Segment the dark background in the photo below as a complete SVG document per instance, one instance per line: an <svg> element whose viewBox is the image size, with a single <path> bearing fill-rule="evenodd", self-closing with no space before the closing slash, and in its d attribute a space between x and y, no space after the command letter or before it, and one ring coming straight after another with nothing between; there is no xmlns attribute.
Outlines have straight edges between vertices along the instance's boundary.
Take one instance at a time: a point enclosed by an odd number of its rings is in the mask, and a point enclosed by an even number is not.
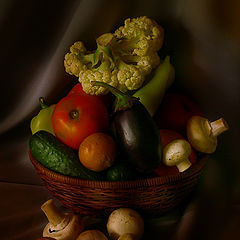
<svg viewBox="0 0 240 240"><path fill-rule="evenodd" d="M239 28L240 20L240 2L232 0L228 1L206 0L138 0L118 1L90 0L60 1L0 0L0 55L1 87L0 102L1 106L0 119L0 225L1 239L34 239L40 236L46 219L40 209L41 204L51 197L36 174L28 158L28 141L30 134L29 124L32 117L39 112L38 100L39 96L44 96L49 103L54 103L64 95L76 81L64 72L63 59L71 44L78 40L83 40L87 48L94 48L95 39L101 34L110 31L123 24L125 18L144 15L154 18L165 30L165 36L163 52L171 55L172 62L176 70L176 84L199 104L205 116L211 120L215 120L220 117L225 117L231 129L220 137L218 147L208 163L196 195L184 208L157 219L148 220L149 230L156 233L155 239L237 239L240 233L240 181L239 177L240 163L239 145L240 121L240 32Z"/></svg>

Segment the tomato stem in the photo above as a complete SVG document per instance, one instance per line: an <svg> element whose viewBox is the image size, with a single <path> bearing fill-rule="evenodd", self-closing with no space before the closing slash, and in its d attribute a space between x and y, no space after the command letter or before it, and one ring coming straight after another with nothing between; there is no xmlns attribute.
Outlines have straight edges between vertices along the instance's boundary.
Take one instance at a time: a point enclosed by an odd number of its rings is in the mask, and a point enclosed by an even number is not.
<svg viewBox="0 0 240 240"><path fill-rule="evenodd" d="M79 118L79 114L78 110L74 109L75 110L71 110L69 113L70 118L73 119L78 119Z"/></svg>

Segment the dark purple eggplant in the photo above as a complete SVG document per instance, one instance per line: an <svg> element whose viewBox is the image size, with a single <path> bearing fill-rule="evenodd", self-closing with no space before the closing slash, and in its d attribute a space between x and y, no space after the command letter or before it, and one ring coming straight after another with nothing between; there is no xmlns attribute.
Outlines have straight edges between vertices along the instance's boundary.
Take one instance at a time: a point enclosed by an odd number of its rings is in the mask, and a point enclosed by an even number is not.
<svg viewBox="0 0 240 240"><path fill-rule="evenodd" d="M114 104L114 112L112 118L112 126L113 134L118 145L123 155L129 163L135 167L139 172L148 173L152 172L159 164L161 162L162 154L162 147L161 143L158 129L153 119L138 98L130 96L107 84L99 82L93 82L94 85L100 86L104 86L110 90L116 97Z"/></svg>

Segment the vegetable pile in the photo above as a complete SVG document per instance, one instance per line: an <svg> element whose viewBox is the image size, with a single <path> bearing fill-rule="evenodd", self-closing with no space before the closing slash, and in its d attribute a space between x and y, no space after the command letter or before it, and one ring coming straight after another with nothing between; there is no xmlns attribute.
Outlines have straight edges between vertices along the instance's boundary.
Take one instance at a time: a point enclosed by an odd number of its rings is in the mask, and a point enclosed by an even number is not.
<svg viewBox="0 0 240 240"><path fill-rule="evenodd" d="M150 18L144 16L125 20L124 24L112 33L105 33L96 39L97 48L91 52L87 50L82 41L75 42L70 48L64 59L64 65L66 72L76 77L79 81L67 95L58 102L48 107L42 98L40 98L41 108L39 114L32 119L31 124L32 135L29 142L30 151L34 158L47 168L64 175L90 180L121 181L175 174L186 171L197 162L197 155L201 153L212 154L216 149L218 136L228 129L228 124L223 118L210 122L201 112L198 106L187 96L181 93L170 93L169 88L174 81L174 68L170 62L170 56L160 59L159 52L163 44L164 30L160 25Z"/></svg>

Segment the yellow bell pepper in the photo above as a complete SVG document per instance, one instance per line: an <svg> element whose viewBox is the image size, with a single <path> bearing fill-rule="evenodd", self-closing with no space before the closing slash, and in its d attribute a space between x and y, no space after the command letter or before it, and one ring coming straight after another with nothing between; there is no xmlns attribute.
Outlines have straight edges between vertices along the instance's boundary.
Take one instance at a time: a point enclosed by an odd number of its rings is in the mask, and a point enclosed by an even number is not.
<svg viewBox="0 0 240 240"><path fill-rule="evenodd" d="M51 117L56 104L49 106L45 104L44 99L45 98L41 97L39 99L41 107L41 109L38 115L34 117L31 121L30 127L33 134L41 130L43 130L49 132L54 135L55 135L52 127L51 121Z"/></svg>

